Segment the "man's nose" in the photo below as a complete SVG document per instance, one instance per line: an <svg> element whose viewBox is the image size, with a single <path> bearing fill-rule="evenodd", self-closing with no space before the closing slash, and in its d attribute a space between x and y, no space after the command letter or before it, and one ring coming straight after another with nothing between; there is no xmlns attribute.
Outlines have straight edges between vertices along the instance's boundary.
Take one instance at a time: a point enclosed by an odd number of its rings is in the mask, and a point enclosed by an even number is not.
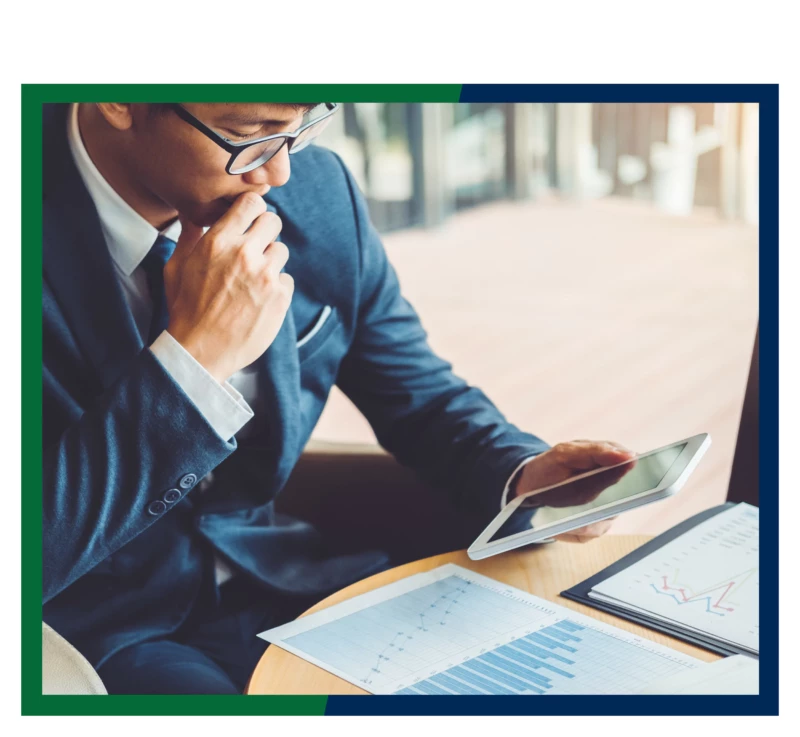
<svg viewBox="0 0 800 737"><path fill-rule="evenodd" d="M253 170L242 175L244 181L249 184L255 186L260 186L267 185L270 187L279 187L284 185L290 179L291 168L289 158L288 148L284 145L276 155L263 165Z"/></svg>

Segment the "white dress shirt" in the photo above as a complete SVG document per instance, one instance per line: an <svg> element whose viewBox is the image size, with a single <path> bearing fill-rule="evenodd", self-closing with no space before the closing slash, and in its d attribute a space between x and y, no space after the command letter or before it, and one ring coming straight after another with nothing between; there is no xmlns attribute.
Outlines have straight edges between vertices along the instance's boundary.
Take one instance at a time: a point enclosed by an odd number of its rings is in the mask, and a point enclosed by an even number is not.
<svg viewBox="0 0 800 737"><path fill-rule="evenodd" d="M153 307L142 262L160 233L177 242L182 228L178 220L160 232L127 204L103 177L92 161L82 141L78 119L78 105L73 103L68 120L68 140L76 166L97 210L102 231L137 328L145 341L149 333ZM223 440L228 441L234 436L245 437L249 428L245 426L255 415L250 405L257 402L257 374L254 366L246 367L221 385L165 330L148 348L192 401L211 426ZM501 508L506 504L511 482L516 474L531 458L526 458L514 471L506 485L501 498ZM231 573L223 561L217 560L218 584L230 577ZM210 473L201 483L201 487L207 486L212 478Z"/></svg>

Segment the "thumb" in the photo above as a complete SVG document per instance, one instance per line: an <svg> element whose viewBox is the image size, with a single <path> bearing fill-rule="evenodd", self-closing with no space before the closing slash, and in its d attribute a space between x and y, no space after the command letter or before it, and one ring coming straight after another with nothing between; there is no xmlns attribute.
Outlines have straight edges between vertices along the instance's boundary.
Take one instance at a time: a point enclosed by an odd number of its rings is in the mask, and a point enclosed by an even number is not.
<svg viewBox="0 0 800 737"><path fill-rule="evenodd" d="M182 228L174 251L164 267L164 286L168 303L171 307L176 295L185 263L190 256L203 234L203 229L193 223L183 215L179 216Z"/></svg>
<svg viewBox="0 0 800 737"><path fill-rule="evenodd" d="M176 245L176 247L170 262L176 262L175 266L183 263L190 255L203 235L203 228L197 225L183 215L179 215L181 226L181 233Z"/></svg>

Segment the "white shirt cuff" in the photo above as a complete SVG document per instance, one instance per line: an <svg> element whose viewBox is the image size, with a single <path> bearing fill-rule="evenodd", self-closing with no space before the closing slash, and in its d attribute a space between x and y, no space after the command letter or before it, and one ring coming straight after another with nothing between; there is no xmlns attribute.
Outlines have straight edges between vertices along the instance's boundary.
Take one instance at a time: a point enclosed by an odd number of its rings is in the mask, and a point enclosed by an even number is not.
<svg viewBox="0 0 800 737"><path fill-rule="evenodd" d="M508 501L507 499L513 479L520 470L532 460L539 455L534 455L523 460L514 470L510 476L505 486L501 499L501 510L505 507Z"/></svg>
<svg viewBox="0 0 800 737"><path fill-rule="evenodd" d="M227 382L221 384L187 351L165 329L150 347L150 350L195 405L204 417L221 438L227 442L254 416L253 411L238 391Z"/></svg>

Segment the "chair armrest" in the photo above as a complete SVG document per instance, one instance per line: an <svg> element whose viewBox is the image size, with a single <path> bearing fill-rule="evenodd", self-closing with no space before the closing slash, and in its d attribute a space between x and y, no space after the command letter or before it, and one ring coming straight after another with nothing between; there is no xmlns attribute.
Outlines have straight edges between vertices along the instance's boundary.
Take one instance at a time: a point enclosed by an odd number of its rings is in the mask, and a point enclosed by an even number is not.
<svg viewBox="0 0 800 737"><path fill-rule="evenodd" d="M50 626L42 622L42 694L47 695L98 695L107 693L100 678L91 665L70 643L53 630Z"/></svg>

